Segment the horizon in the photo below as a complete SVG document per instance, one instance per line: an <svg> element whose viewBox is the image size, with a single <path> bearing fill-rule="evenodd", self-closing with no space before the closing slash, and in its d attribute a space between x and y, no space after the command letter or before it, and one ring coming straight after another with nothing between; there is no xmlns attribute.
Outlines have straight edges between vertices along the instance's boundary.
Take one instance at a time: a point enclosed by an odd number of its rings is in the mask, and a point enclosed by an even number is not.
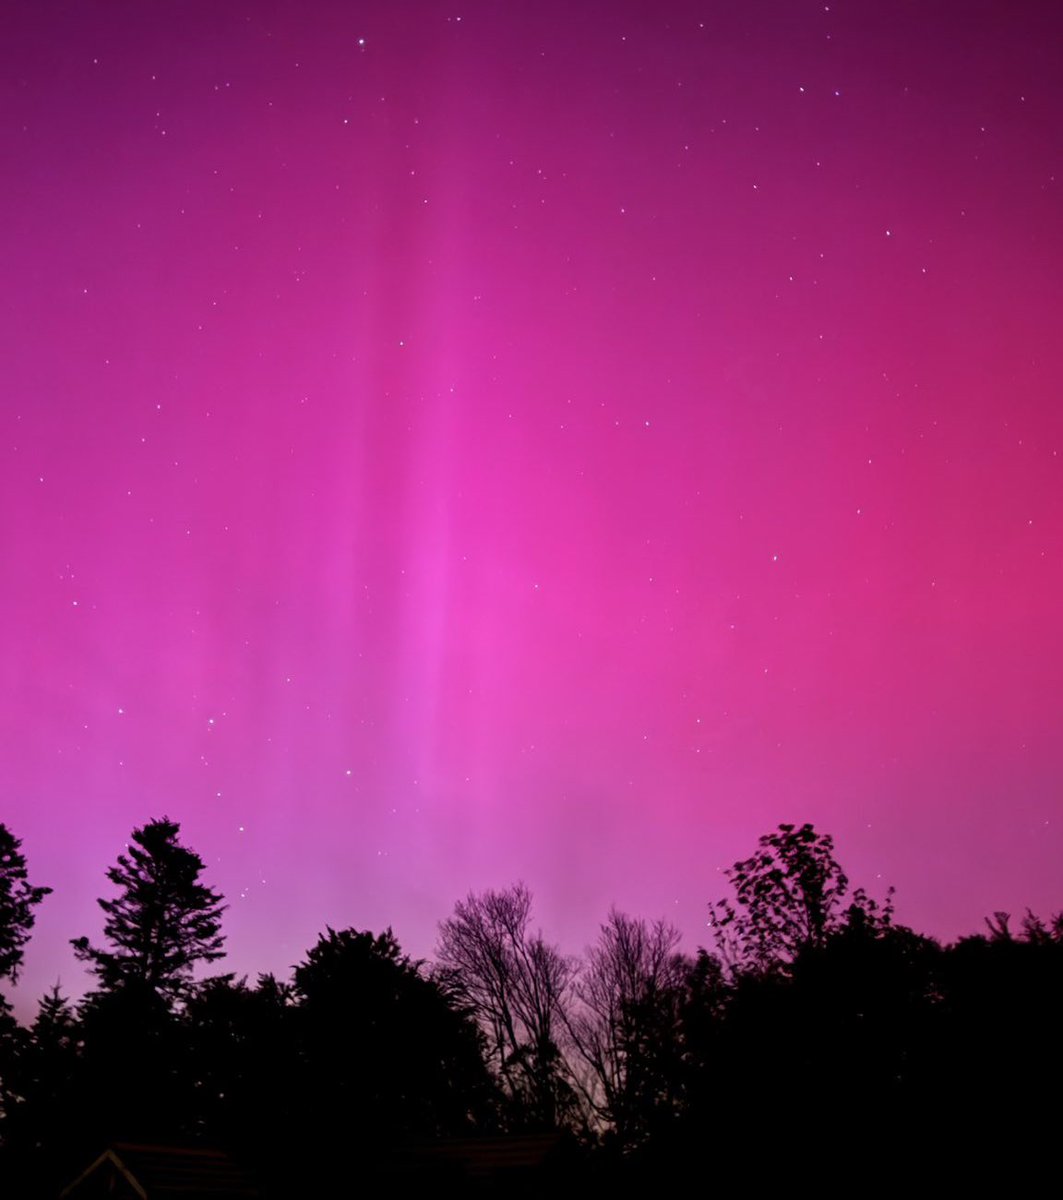
<svg viewBox="0 0 1063 1200"><path fill-rule="evenodd" d="M388 930L393 933L403 952L411 961L431 965L436 961L437 939L434 935L428 949L423 952L412 951L398 930L390 922L371 928L352 923L337 924L327 920L321 921L296 960L281 968L248 966L240 952L233 956L235 961L245 962L241 968L231 971L227 968L229 953L225 916L222 917L222 933L227 943L222 957L207 967L197 967L193 975L197 980L216 975L234 975L236 979L245 978L252 984L261 975L272 975L281 981L287 980L312 947L330 930L353 929L378 935ZM594 924L593 931L577 949L554 938L537 918L535 889L530 889L532 898L532 928L542 933L550 943L558 946L562 953L583 961L593 946L598 932L605 924L610 912L615 908L629 916L651 922L660 919L677 929L681 938L679 950L692 959L702 948L715 955L711 933L692 944L684 931L664 914L627 911L613 902ZM1001 915L1001 910L983 914L977 923L951 936L942 936L908 923L896 913L897 895L888 895L890 884L878 891L849 877L848 899L859 888L863 888L870 899L879 903L888 900L894 905L894 925L911 927L915 933L933 938L943 946L948 946L965 937L975 935L986 936L989 919ZM18 985L8 986L6 995L11 1002L15 1016L25 1025L31 1022L38 1001L45 992L30 996L25 982L21 981ZM75 970L80 974L80 986L72 985L60 978L55 981L66 998L76 1003L93 988L92 966L75 964ZM437 925L453 915L455 903L491 890L500 891L525 880L514 880L507 884L491 885L482 889L474 889L454 898L454 903L439 919ZM1062 907L1039 913L1025 905L1020 910L1005 914L1014 921L1014 928L1019 929L1022 918L1029 914L1048 919L1063 911ZM733 898L733 889L726 882L719 893L705 903L706 914L713 901ZM89 942L107 944L102 932L103 918L101 914L94 933L89 936ZM103 898L112 898L122 893L107 881ZM33 945L37 932L35 928L25 952L27 961L31 958ZM199 881L211 887L209 871L205 865ZM230 898L223 895L223 914L231 911ZM178 841L195 852L182 835ZM34 878L31 870L29 882L37 885L41 881ZM34 916L39 922L42 910L38 908ZM829 835L830 831L817 829L818 834ZM754 847L750 847L747 858L754 854ZM41 907L47 904L49 897L45 896ZM122 854L129 848L127 844L122 847ZM704 928L710 930L709 922L705 921ZM839 858L840 865L845 868L844 860Z"/></svg>

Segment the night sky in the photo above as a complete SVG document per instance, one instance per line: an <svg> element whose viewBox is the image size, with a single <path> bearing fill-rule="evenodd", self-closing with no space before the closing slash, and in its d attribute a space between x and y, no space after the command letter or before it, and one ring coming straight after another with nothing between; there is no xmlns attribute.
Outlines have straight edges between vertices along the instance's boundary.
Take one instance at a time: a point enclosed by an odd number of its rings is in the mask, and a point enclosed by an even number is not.
<svg viewBox="0 0 1063 1200"><path fill-rule="evenodd" d="M87 986L66 939L102 930L96 899L133 826L169 814L229 901L227 970L287 972L326 925L393 930L415 956L431 954L436 924L467 891L526 881L545 932L573 952L592 939L610 904L679 924L689 950L705 939L706 903L724 893L721 871L782 820L829 830L855 884L898 888L898 918L946 939L977 929L986 913L1062 906L1063 456L1062 8L1056 3L550 2L8 2L4 8L0 461L0 816L23 840L33 880L56 888L41 907L21 995Z"/></svg>

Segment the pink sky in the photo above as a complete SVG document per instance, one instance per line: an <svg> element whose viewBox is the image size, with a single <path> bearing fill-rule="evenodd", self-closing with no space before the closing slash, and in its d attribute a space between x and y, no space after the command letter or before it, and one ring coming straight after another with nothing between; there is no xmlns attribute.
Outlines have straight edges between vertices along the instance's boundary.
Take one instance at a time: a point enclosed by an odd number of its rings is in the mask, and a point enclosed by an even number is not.
<svg viewBox="0 0 1063 1200"><path fill-rule="evenodd" d="M101 930L94 897L133 826L169 814L229 900L227 970L286 972L326 925L393 929L409 951L429 955L437 923L466 891L526 880L546 932L578 952L612 904L677 922L693 950L725 868L781 820L830 830L854 883L897 890L898 917L943 938L974 930L989 911L1062 906L1060 772L1063 408L1060 9L1033 3L254 3L31 3L8 6L3 91L4 370L0 420L1 817L24 841L33 881L53 885L28 952L22 996L87 986L66 940Z"/></svg>

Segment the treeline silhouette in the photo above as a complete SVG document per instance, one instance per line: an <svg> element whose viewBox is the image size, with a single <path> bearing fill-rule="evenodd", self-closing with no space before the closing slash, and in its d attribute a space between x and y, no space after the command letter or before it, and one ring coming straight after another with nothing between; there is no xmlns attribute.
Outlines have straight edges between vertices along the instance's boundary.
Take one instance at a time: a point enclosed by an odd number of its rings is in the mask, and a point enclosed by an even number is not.
<svg viewBox="0 0 1063 1200"><path fill-rule="evenodd" d="M710 947L681 953L677 929L612 910L582 961L567 956L532 927L532 897L524 885L467 896L440 925L435 964L410 960L392 934L327 928L287 979L194 974L223 955L223 897L202 882L203 860L179 841L179 826L165 817L138 829L107 875L116 892L99 903L105 915L103 947L73 938L74 951L95 976L95 987L75 1006L57 987L40 999L33 1023L23 1027L0 997L0 1177L12 1195L52 1196L106 1146L117 1141L221 1147L256 1171L265 1196L310 1196L336 1178L366 1185L401 1179L420 1189L439 1183L441 1166L418 1175L417 1150L455 1139L558 1133L553 1168L492 1185L490 1178L462 1180L465 1191L555 1195L598 1189L648 1194L686 1180L763 1188L770 1180L843 1185L986 1182L995 1171L1056 1169L1063 1059L1063 918L993 916L984 931L947 946L895 922L891 891L881 902L850 886L829 837L807 825L782 825L725 874L731 894L709 905ZM36 908L51 889L31 884L18 839L0 824L0 980L17 981Z"/></svg>

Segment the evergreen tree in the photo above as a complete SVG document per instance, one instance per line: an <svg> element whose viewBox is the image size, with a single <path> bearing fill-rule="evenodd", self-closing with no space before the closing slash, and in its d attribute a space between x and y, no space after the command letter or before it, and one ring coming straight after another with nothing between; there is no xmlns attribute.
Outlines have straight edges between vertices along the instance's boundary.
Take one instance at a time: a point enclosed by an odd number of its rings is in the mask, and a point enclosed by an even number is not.
<svg viewBox="0 0 1063 1200"><path fill-rule="evenodd" d="M134 830L128 853L118 856L117 865L109 869L106 876L121 892L115 899L97 900L106 915L104 932L113 949L94 948L86 937L71 940L78 959L90 964L104 991L111 992L130 986L147 990L170 1003L184 995L196 962L211 962L223 956L224 937L220 932L223 896L198 881L205 866L198 855L178 842L179 825L165 817Z"/></svg>
<svg viewBox="0 0 1063 1200"><path fill-rule="evenodd" d="M13 983L17 983L26 945L35 920L33 909L52 889L48 887L33 886L28 883L25 858L20 849L21 843L4 824L0 823L0 979L7 978Z"/></svg>
<svg viewBox="0 0 1063 1200"><path fill-rule="evenodd" d="M75 1043L77 1034L76 1017L69 1000L62 994L58 981L50 991L46 993L39 999L37 1014L32 1026L32 1032L36 1046L64 1053Z"/></svg>
<svg viewBox="0 0 1063 1200"><path fill-rule="evenodd" d="M74 1089L80 1049L80 1029L70 1002L63 996L58 983L39 999L36 1018L29 1030L24 1052L21 1058L18 1085L20 1103L12 1113L11 1139L28 1164L33 1163L39 1169L61 1161L66 1147L62 1144L72 1126L78 1121L79 1105Z"/></svg>

